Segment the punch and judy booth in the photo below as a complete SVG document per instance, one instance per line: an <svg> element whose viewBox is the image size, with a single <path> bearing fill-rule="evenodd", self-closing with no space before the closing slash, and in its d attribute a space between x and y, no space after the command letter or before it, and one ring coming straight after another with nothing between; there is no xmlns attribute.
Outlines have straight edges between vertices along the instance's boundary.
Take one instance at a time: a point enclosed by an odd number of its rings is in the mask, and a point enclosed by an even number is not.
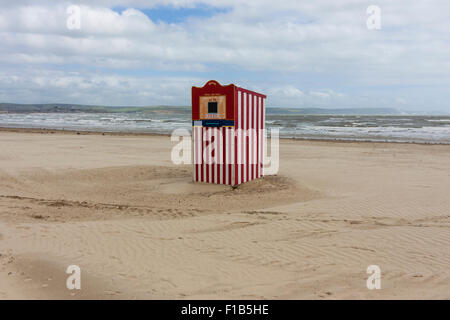
<svg viewBox="0 0 450 320"><path fill-rule="evenodd" d="M193 142L193 181L230 185L234 186L263 176L263 158L265 154L265 95L238 87L233 84L222 86L217 81L211 80L202 87L192 87L192 116L193 128L192 132Z"/></svg>

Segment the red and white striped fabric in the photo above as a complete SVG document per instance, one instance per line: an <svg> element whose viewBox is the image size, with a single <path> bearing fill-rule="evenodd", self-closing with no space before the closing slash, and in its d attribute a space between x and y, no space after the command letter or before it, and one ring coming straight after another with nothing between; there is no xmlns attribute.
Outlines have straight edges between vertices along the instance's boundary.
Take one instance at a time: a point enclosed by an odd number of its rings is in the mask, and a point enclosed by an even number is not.
<svg viewBox="0 0 450 320"><path fill-rule="evenodd" d="M193 143L193 160L194 164L193 181L231 185L237 185L263 176L263 158L265 154L264 130L265 126L265 96L239 87L235 87L234 94L234 118L234 126L225 126L213 127L203 126L201 121L193 121L192 139Z"/></svg>
<svg viewBox="0 0 450 320"><path fill-rule="evenodd" d="M193 177L194 181L221 184L234 185L233 181L234 145L233 141L234 131L234 127L211 127L193 126L193 137L194 153L193 151L194 168Z"/></svg>
<svg viewBox="0 0 450 320"><path fill-rule="evenodd" d="M234 169L234 186L260 177L263 175L263 154L265 119L264 97L247 90L241 88L237 88L237 102L235 106L235 151L236 155Z"/></svg>

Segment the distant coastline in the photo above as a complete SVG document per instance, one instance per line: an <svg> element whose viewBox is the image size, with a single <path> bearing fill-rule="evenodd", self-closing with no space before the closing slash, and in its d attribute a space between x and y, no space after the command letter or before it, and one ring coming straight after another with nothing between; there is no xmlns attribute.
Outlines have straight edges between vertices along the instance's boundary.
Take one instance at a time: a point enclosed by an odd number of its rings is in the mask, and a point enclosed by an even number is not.
<svg viewBox="0 0 450 320"><path fill-rule="evenodd" d="M191 106L165 106L161 105L149 106L109 106L87 105L60 103L44 104L28 104L6 103L0 103L0 113L137 113L160 114L190 114L191 110ZM312 108L314 107L302 108L268 107L267 114L278 115L417 115L447 115L448 113L438 111L424 112L411 112L398 110L394 108Z"/></svg>

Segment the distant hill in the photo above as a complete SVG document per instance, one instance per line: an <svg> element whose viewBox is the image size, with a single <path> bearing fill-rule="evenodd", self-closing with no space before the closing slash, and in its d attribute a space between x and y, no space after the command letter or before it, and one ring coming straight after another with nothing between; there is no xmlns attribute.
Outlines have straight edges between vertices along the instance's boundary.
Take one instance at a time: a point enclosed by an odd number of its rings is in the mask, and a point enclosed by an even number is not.
<svg viewBox="0 0 450 320"><path fill-rule="evenodd" d="M190 107L184 106L160 106L138 107L127 106L121 107L102 106L92 105L62 104L22 104L0 103L0 112L17 113L132 113L136 112L153 113L190 113Z"/></svg>
<svg viewBox="0 0 450 320"><path fill-rule="evenodd" d="M138 112L149 113L186 114L190 114L190 106L159 106L137 107L130 106L118 107L90 105L64 104L24 104L0 103L0 113L17 113L133 113ZM319 115L324 114L369 115L379 114L390 115L403 114L399 111L392 108L345 108L337 109L315 108L273 108L267 108L267 115Z"/></svg>

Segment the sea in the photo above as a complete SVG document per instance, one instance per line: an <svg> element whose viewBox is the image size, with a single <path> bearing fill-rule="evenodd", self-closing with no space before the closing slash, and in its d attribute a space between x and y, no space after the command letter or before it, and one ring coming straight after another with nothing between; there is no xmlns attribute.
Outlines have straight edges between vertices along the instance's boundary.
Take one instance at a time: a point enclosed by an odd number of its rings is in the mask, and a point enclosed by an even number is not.
<svg viewBox="0 0 450 320"><path fill-rule="evenodd" d="M267 129L278 128L280 137L285 138L330 140L419 143L440 144L450 144L450 115L437 116L411 115L267 115L266 119ZM0 127L17 128L31 128L65 130L112 132L169 134L175 129L180 128L191 130L192 124L189 114L122 113L0 113Z"/></svg>

